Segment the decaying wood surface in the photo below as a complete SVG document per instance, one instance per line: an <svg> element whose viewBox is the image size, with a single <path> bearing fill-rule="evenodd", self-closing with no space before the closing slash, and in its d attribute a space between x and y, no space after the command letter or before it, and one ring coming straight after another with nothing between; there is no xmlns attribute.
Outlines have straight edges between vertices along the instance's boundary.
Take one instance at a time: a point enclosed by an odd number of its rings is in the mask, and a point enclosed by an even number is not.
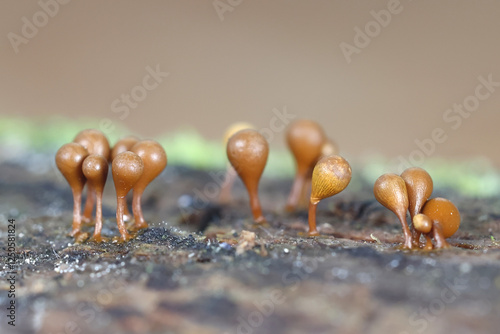
<svg viewBox="0 0 500 334"><path fill-rule="evenodd" d="M16 290L16 328L8 326L3 305L8 304L5 257L2 251L0 333L287 333L496 333L500 325L500 242L500 199L475 199L454 196L452 192L436 189L434 196L446 196L458 206L463 218L460 230L450 241L455 247L447 251L418 252L400 251L397 246L404 240L396 216L374 200L369 183L357 191L348 189L334 198L322 202L318 210L318 227L323 236L311 239L303 236L307 229L307 215L305 209L293 214L284 214L285 201L292 180L262 179L260 191L264 214L271 225L254 226L242 183L235 184L233 204L223 206L208 203L216 183L210 174L183 168L170 167L145 191L144 212L150 226L129 243L76 243L66 234L71 230L72 198L68 185L54 169L42 174L30 173L21 166L4 163L0 167L0 246L4 251L7 240L6 219L16 218L18 280ZM109 179L104 197L104 237L117 236L114 190ZM92 235L93 227L86 226L84 230Z"/></svg>

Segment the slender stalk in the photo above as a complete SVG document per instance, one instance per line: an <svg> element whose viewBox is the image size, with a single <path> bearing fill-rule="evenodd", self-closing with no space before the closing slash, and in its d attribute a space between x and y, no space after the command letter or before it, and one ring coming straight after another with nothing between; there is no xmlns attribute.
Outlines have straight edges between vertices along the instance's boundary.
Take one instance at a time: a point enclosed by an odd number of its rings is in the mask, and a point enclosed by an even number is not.
<svg viewBox="0 0 500 334"><path fill-rule="evenodd" d="M287 201L286 210L289 211L294 211L297 205L300 198L301 193L304 186L307 170L305 172L303 171L298 171L294 180L294 182L289 196Z"/></svg>
<svg viewBox="0 0 500 334"><path fill-rule="evenodd" d="M309 211L308 218L309 228L308 235L311 236L318 236L319 234L316 227L316 212L319 201L313 201L311 200L309 204Z"/></svg>
<svg viewBox="0 0 500 334"><path fill-rule="evenodd" d="M420 241L421 233L415 230L412 224L412 234L414 246L417 246L415 247L420 248Z"/></svg>
<svg viewBox="0 0 500 334"><path fill-rule="evenodd" d="M406 221L406 212L397 214L402 226L403 231L405 240L404 245L404 247L408 249L412 249L414 248L412 234L410 230Z"/></svg>
<svg viewBox="0 0 500 334"><path fill-rule="evenodd" d="M80 232L81 228L81 204L82 190L80 189L73 189L74 208L73 213L73 219L72 232L69 234L74 237L75 236Z"/></svg>
<svg viewBox="0 0 500 334"><path fill-rule="evenodd" d="M94 235L94 240L98 242L102 241L101 233L102 227L102 192L96 194L96 217Z"/></svg>
<svg viewBox="0 0 500 334"><path fill-rule="evenodd" d="M450 245L446 240L443 235L442 228L439 222L434 220L433 225L433 229L432 231L436 246L437 249L447 248L451 247Z"/></svg>
<svg viewBox="0 0 500 334"><path fill-rule="evenodd" d="M127 202L124 208L124 221L128 221L132 219L132 215L129 210L128 205L128 204Z"/></svg>
<svg viewBox="0 0 500 334"><path fill-rule="evenodd" d="M143 215L142 208L141 204L142 196L144 189L135 189L134 187L133 196L133 200L132 207L134 215L135 222L134 225L137 230L145 228L149 227L145 220ZM126 202L125 205L126 207Z"/></svg>
<svg viewBox="0 0 500 334"><path fill-rule="evenodd" d="M248 194L249 192L250 204L253 216L255 222L260 224L265 222L265 219L262 213L262 211L260 203L258 196L258 189L257 185L250 185L252 186L247 186Z"/></svg>
<svg viewBox="0 0 500 334"><path fill-rule="evenodd" d="M125 197L118 197L117 200L117 211L116 216L118 228L121 235L121 240L123 241L127 241L131 238L127 230L123 220L124 206L125 208L126 202Z"/></svg>
<svg viewBox="0 0 500 334"><path fill-rule="evenodd" d="M221 189L219 195L219 203L226 203L230 202L232 198L231 193L232 187L237 176L237 174L233 167L230 164L227 168L226 172L226 176L223 183L222 182Z"/></svg>
<svg viewBox="0 0 500 334"><path fill-rule="evenodd" d="M88 182L87 191L87 196L84 209L83 215L84 221L89 222L92 220L92 214L96 198L96 192L94 187L89 183Z"/></svg>
<svg viewBox="0 0 500 334"><path fill-rule="evenodd" d="M432 250L433 248L433 246L431 238L429 234L427 234L425 235L426 241L426 245L424 246L424 250Z"/></svg>

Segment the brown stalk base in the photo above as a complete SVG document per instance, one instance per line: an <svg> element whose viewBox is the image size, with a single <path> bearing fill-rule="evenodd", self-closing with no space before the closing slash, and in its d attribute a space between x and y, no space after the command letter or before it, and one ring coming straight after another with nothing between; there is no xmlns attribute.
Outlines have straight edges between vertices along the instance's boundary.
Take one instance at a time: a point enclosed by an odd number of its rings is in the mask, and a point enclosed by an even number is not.
<svg viewBox="0 0 500 334"><path fill-rule="evenodd" d="M304 186L306 174L304 173L297 173L289 195L285 209L288 212L292 212L296 210L297 205L300 198L301 193Z"/></svg>
<svg viewBox="0 0 500 334"><path fill-rule="evenodd" d="M398 215L403 231L405 242L404 240L403 248L408 249L414 249L414 245L413 240L412 233L411 233L406 221L406 216L402 214Z"/></svg>
<svg viewBox="0 0 500 334"><path fill-rule="evenodd" d="M308 236L318 236L321 234L317 231L316 224L316 212L319 201L313 201L311 200L309 204L309 210L308 221L309 227Z"/></svg>
<svg viewBox="0 0 500 334"><path fill-rule="evenodd" d="M86 224L91 225L92 223L92 215L96 199L96 193L94 188L89 184L87 184L87 196L82 217L82 221Z"/></svg>
<svg viewBox="0 0 500 334"><path fill-rule="evenodd" d="M436 243L435 248L438 249L443 249L450 248L451 246L446 240L443 235L441 225L436 221L433 222L433 227L432 231L435 243Z"/></svg>

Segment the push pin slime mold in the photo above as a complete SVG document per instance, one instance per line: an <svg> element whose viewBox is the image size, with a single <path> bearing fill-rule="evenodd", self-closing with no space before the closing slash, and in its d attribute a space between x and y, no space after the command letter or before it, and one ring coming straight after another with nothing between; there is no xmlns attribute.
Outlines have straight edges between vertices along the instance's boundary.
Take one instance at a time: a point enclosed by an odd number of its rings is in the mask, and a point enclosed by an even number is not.
<svg viewBox="0 0 500 334"><path fill-rule="evenodd" d="M311 168L307 174L306 180L303 185L300 197L299 204L301 206L307 206L309 202L310 196L310 191L308 194L308 190L311 190L312 184L312 174L313 170ZM326 156L339 155L337 146L332 140L326 139L322 146L321 154L318 160Z"/></svg>
<svg viewBox="0 0 500 334"><path fill-rule="evenodd" d="M226 171L225 178L223 184L221 185L221 189L219 195L219 203L228 203L232 200L231 191L232 187L236 178L237 174L231 164L228 164ZM224 139L223 141L225 146L227 147L227 143L230 137L236 133L241 130L248 129L254 129L253 125L243 122L239 122L231 125L226 131L224 135Z"/></svg>
<svg viewBox="0 0 500 334"><path fill-rule="evenodd" d="M96 194L96 203L95 228L93 237L94 241L99 242L103 241L101 236L102 222L102 196L108 173L108 168L109 168L107 159L101 155L94 154L88 156L83 162L82 171L87 180L88 184L93 188Z"/></svg>
<svg viewBox="0 0 500 334"><path fill-rule="evenodd" d="M316 228L316 211L318 203L323 199L334 195L344 190L350 182L352 173L349 163L343 158L336 155L324 157L318 162L314 168L312 176L312 189L309 206L309 229L308 236L317 236L319 233Z"/></svg>
<svg viewBox="0 0 500 334"><path fill-rule="evenodd" d="M320 157L321 157L323 146L326 141L326 137L321 127L315 122L308 120L296 120L288 127L286 135L287 143L296 161L296 174L292 188L287 201L286 210L291 211L295 210L304 187L305 182L310 172Z"/></svg>
<svg viewBox="0 0 500 334"><path fill-rule="evenodd" d="M57 166L69 184L73 194L74 203L72 232L69 234L75 238L80 233L81 225L81 200L83 188L86 182L86 179L83 173L82 168L83 163L88 154L87 150L82 145L75 143L69 143L64 145L57 151L55 160Z"/></svg>
<svg viewBox="0 0 500 334"><path fill-rule="evenodd" d="M112 163L112 173L117 196L117 211L116 216L118 228L120 232L122 241L127 241L131 238L125 226L123 219L124 208L126 204L125 198L128 193L140 179L143 173L144 165L142 159L137 154L127 151L117 155Z"/></svg>
<svg viewBox="0 0 500 334"><path fill-rule="evenodd" d="M133 136L126 136L117 141L115 145L113 147L111 151L110 157L111 161L112 162L117 155L124 152L128 151L132 150L131 149L139 140L137 137ZM124 221L128 221L131 220L132 216L129 210L127 204L124 209Z"/></svg>
<svg viewBox="0 0 500 334"><path fill-rule="evenodd" d="M409 211L411 221L419 213L426 202L432 194L433 188L433 182L431 176L424 169L416 167L412 167L407 169L401 174L401 178L405 181L409 203ZM412 224L413 242L419 247L420 234Z"/></svg>
<svg viewBox="0 0 500 334"><path fill-rule="evenodd" d="M431 177L424 169L417 167L412 167L407 169L401 174L401 178L405 181L405 183L408 195L409 205L409 212L412 219L416 215L419 213L426 202L432 194L433 188L433 182Z"/></svg>
<svg viewBox="0 0 500 334"><path fill-rule="evenodd" d="M414 229L420 234L424 235L426 239L426 244L423 248L423 249L428 250L432 250L433 246L431 238L430 233L431 232L433 227L433 223L431 219L425 215L420 213L416 215L415 215L412 220Z"/></svg>
<svg viewBox="0 0 500 334"><path fill-rule="evenodd" d="M409 206L408 194L407 193L405 181L398 175L389 173L381 176L376 180L374 187L374 195L378 202L396 214L401 223L405 238L404 247L410 249L414 248L413 247L412 235L406 221L406 216Z"/></svg>
<svg viewBox="0 0 500 334"><path fill-rule="evenodd" d="M109 161L110 155L110 148L109 143L105 135L101 131L93 129L87 129L78 133L74 139L73 142L77 143L81 145L87 150L89 154L95 154L103 156L107 160ZM90 222L94 205L95 204L96 194L91 184L89 184L87 190L87 197L84 210L83 217L84 222Z"/></svg>
<svg viewBox="0 0 500 334"><path fill-rule="evenodd" d="M134 186L133 191L133 210L135 222L134 225L136 230L137 230L149 227L144 219L141 204L141 200L143 193L146 188L165 168L167 164L167 157L164 149L158 142L150 140L145 140L137 143L131 148L131 152L135 153L142 159L144 167L142 175Z"/></svg>
<svg viewBox="0 0 500 334"><path fill-rule="evenodd" d="M77 143L81 145L86 148L89 154L95 154L100 155L104 157L109 161L110 151L110 146L108 141L105 135L101 131L93 129L87 129L78 133L74 139L73 142Z"/></svg>
<svg viewBox="0 0 500 334"><path fill-rule="evenodd" d="M266 164L269 151L269 147L267 141L261 134L254 130L250 129L246 129L236 133L228 140L227 147L227 155L230 162L245 185L249 194L253 216L256 223L265 223L265 218L263 217L258 195L258 184Z"/></svg>
<svg viewBox="0 0 500 334"><path fill-rule="evenodd" d="M439 249L451 247L445 239L451 237L459 228L461 219L459 211L451 201L443 198L434 198L426 202L422 210L422 214L428 217L432 222L432 231L435 244L435 248Z"/></svg>
<svg viewBox="0 0 500 334"><path fill-rule="evenodd" d="M132 150L131 149L139 140L137 137L133 136L126 136L117 141L115 145L113 147L111 151L111 163L117 155L124 152L128 151Z"/></svg>

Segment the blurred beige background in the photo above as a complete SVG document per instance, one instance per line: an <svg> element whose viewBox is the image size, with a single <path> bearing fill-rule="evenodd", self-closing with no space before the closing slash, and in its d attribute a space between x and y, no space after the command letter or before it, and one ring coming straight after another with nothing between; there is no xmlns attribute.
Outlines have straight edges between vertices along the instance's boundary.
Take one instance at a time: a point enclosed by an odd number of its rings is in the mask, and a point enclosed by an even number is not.
<svg viewBox="0 0 500 334"><path fill-rule="evenodd" d="M432 155L459 158L486 155L499 165L500 87L494 87L487 98L485 87L480 89L482 100L473 98L481 76L500 82L500 1L466 1L401 0L399 5L393 1L309 1L299 0L277 1L262 0L178 1L155 0L135 1L60 0L57 7L54 0L31 1L3 0L0 5L0 111L2 115L47 115L92 116L126 126L145 135L152 136L187 125L194 127L209 138L218 138L232 121L246 120L260 127L269 127L274 108L287 111L297 117L317 119L350 157L377 152L393 157L400 155L408 158L419 148L414 141L430 138L437 127L442 129ZM479 104L468 118L445 113L448 108L465 102ZM146 81L149 91L142 88L144 76L157 67L168 74L154 89L154 81ZM136 108L124 107L121 97L132 92L139 98ZM348 45L354 51L349 64L340 46ZM363 31L367 28L372 36L360 37L356 27ZM385 27L376 21L377 14ZM129 108L128 117L121 118ZM283 145L281 137L275 144Z"/></svg>

